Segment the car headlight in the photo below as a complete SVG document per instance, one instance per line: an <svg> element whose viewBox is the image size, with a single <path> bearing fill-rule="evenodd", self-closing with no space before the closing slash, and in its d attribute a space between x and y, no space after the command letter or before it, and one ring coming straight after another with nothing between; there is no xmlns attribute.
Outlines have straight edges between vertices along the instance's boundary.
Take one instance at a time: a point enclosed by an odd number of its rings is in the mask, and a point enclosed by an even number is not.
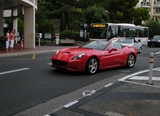
<svg viewBox="0 0 160 116"><path fill-rule="evenodd" d="M73 60L80 59L86 54L84 53L80 54L79 55L72 58Z"/></svg>
<svg viewBox="0 0 160 116"><path fill-rule="evenodd" d="M55 52L57 53L55 54L58 54L60 50L59 50Z"/></svg>
<svg viewBox="0 0 160 116"><path fill-rule="evenodd" d="M56 51L53 55L54 56L59 53L60 50Z"/></svg>

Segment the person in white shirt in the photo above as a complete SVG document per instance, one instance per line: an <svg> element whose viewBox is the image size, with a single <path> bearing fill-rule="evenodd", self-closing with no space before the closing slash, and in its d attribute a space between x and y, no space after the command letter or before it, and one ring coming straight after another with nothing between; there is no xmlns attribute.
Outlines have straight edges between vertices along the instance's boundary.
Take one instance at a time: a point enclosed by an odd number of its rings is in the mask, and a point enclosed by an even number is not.
<svg viewBox="0 0 160 116"><path fill-rule="evenodd" d="M8 51L9 47L10 40L10 36L9 29L6 33L6 51Z"/></svg>

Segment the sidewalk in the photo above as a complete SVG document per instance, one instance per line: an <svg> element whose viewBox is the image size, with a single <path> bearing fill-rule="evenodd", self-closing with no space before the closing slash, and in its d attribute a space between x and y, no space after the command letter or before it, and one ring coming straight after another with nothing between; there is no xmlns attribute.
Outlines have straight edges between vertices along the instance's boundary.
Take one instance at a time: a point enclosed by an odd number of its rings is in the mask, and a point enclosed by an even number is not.
<svg viewBox="0 0 160 116"><path fill-rule="evenodd" d="M58 46L54 45L56 46L35 46L35 48L31 49L25 49L21 50L20 48L15 48L14 51L5 51L5 50L4 46L3 48L0 48L0 58L4 57L8 57L22 55L36 53L41 53L50 52L54 52L62 48L69 47L78 47L76 46Z"/></svg>
<svg viewBox="0 0 160 116"><path fill-rule="evenodd" d="M57 109L52 112L45 115L46 116L159 116L160 112L159 107L160 109L160 93L159 95L160 89L160 68L157 68L153 70L153 75L152 80L153 78L153 84L147 84L148 80L148 72L147 70L139 72L123 77L117 81L113 83L109 83L99 90L93 90L91 91L83 97L67 104L58 109Z"/></svg>

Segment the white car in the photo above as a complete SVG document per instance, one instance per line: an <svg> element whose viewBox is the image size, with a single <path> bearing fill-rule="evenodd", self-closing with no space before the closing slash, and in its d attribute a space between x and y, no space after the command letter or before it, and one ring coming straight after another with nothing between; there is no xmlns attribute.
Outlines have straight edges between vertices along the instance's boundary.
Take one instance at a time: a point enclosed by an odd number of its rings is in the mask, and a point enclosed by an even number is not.
<svg viewBox="0 0 160 116"><path fill-rule="evenodd" d="M121 43L122 46L130 46L136 48L138 53L141 53L142 51L142 44L140 40L136 40L135 38L113 38L109 41L118 42L116 43Z"/></svg>

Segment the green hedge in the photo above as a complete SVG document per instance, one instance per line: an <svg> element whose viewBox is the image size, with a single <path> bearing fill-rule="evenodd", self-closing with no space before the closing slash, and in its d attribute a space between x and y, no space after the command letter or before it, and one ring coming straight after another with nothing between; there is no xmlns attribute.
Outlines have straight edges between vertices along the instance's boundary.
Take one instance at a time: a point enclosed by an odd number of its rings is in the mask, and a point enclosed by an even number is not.
<svg viewBox="0 0 160 116"><path fill-rule="evenodd" d="M60 39L66 39L67 38L77 40L75 39L79 38L79 33L78 32L74 32L70 30L67 30L60 32Z"/></svg>

